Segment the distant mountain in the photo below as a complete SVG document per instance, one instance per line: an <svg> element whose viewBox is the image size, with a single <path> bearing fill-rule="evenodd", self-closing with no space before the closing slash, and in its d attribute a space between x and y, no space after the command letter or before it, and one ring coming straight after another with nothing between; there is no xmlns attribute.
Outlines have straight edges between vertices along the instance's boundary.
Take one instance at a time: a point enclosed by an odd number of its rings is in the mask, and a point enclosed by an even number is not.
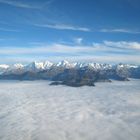
<svg viewBox="0 0 140 140"><path fill-rule="evenodd" d="M0 65L0 74L5 73L3 72L7 72L6 71L9 67L9 66L5 64L1 64L3 65Z"/></svg>
<svg viewBox="0 0 140 140"><path fill-rule="evenodd" d="M37 79L49 80L53 81L51 85L65 84L63 85L74 86L84 86L82 85L94 86L94 83L97 82L101 81L106 82L104 81L118 80L122 81L127 80L128 82L129 78L135 78L140 79L140 66L136 65L122 64L112 65L108 64L90 63L80 63L82 62L71 63L65 60L62 61L58 63L52 63L48 61L42 62L33 62L29 64L25 65L19 64L9 65L5 65L7 64L0 65L0 79L4 79L11 80L15 79L18 80L39 80Z"/></svg>

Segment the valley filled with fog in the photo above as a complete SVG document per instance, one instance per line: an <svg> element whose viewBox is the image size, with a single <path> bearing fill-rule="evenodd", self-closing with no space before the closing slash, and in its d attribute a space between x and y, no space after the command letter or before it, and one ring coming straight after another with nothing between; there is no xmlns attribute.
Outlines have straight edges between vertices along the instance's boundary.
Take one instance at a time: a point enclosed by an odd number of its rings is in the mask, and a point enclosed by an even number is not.
<svg viewBox="0 0 140 140"><path fill-rule="evenodd" d="M70 87L62 85L54 86L48 85L51 83L47 81L36 80L38 81L0 81L0 140L139 140L140 138L140 132L139 134L140 126L140 80L132 80L130 81L114 81L110 83L106 82L102 82L96 83L95 87L84 86L82 87Z"/></svg>

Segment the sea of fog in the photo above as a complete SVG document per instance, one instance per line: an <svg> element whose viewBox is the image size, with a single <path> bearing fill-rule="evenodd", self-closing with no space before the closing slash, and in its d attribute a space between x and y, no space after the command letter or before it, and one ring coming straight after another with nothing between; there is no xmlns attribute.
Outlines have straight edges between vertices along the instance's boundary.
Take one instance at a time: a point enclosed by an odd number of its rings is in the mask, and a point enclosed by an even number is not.
<svg viewBox="0 0 140 140"><path fill-rule="evenodd" d="M48 81L0 81L0 140L140 140L140 80L130 80L132 81L122 82L114 81L111 83L96 83L96 87L89 87L87 86L75 88L61 85L57 86L50 86Z"/></svg>

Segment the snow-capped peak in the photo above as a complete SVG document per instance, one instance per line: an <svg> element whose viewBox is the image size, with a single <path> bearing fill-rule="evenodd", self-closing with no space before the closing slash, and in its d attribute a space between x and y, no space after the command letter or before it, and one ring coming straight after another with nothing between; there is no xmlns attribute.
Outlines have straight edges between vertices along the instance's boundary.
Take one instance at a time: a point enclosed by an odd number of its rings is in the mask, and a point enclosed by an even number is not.
<svg viewBox="0 0 140 140"><path fill-rule="evenodd" d="M65 60L62 61L57 63L56 66L59 67L65 67L66 68L73 67L73 64L72 64Z"/></svg>
<svg viewBox="0 0 140 140"><path fill-rule="evenodd" d="M1 64L0 67L0 69L8 69L9 67L9 65L3 64Z"/></svg>
<svg viewBox="0 0 140 140"><path fill-rule="evenodd" d="M136 65L128 64L123 64L121 63L117 65L118 70L119 69L124 68L130 69L128 68L138 68L140 66Z"/></svg>
<svg viewBox="0 0 140 140"><path fill-rule="evenodd" d="M88 63L84 62L86 63L76 62L78 63L73 63L75 68L82 68L86 67L96 70L103 69L101 70L105 69L103 70L108 69L112 68L112 66L108 64L102 64L90 62Z"/></svg>
<svg viewBox="0 0 140 140"><path fill-rule="evenodd" d="M8 70L9 66L10 65L2 64L0 66L0 75Z"/></svg>
<svg viewBox="0 0 140 140"><path fill-rule="evenodd" d="M16 64L15 65L14 63L13 68L17 69L21 69L25 66L19 63Z"/></svg>
<svg viewBox="0 0 140 140"><path fill-rule="evenodd" d="M35 61L25 66L25 69L29 71L33 71L40 70L44 69L44 65L43 62L37 62Z"/></svg>
<svg viewBox="0 0 140 140"><path fill-rule="evenodd" d="M54 64L48 61L46 61L43 63L44 69L47 69L49 68Z"/></svg>
<svg viewBox="0 0 140 140"><path fill-rule="evenodd" d="M138 68L138 66L137 65L133 65L131 64L126 66L129 68Z"/></svg>
<svg viewBox="0 0 140 140"><path fill-rule="evenodd" d="M57 63L52 63L48 61L41 62L37 62L35 61L27 65L23 65L19 63L12 65L8 66L10 65L2 64L0 66L0 73L7 72L12 72L16 73L18 70L18 72L22 71L20 72L33 71L38 72L38 71L50 69L51 67L54 68L55 66L56 70L58 67L58 69L62 67L63 68L77 68L75 69L83 68L87 68L95 70L107 70L112 68L115 69L119 70L120 69L126 69L135 68L139 68L139 66L137 65L127 64L123 64L121 63L117 65L113 65L105 64L105 63L103 64L91 62L87 63L88 62L79 62L71 63L65 60L64 60L62 61L61 61Z"/></svg>

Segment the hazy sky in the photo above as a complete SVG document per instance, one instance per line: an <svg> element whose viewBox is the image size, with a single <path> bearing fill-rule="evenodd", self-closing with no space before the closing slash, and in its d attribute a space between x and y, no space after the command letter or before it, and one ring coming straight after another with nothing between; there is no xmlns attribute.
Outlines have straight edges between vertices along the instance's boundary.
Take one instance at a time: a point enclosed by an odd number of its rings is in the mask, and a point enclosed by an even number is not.
<svg viewBox="0 0 140 140"><path fill-rule="evenodd" d="M38 60L36 61L45 60L58 61L64 59L75 61L77 60L82 61L107 62L115 62L140 63L140 0L0 0L0 63L26 62L31 61Z"/></svg>

